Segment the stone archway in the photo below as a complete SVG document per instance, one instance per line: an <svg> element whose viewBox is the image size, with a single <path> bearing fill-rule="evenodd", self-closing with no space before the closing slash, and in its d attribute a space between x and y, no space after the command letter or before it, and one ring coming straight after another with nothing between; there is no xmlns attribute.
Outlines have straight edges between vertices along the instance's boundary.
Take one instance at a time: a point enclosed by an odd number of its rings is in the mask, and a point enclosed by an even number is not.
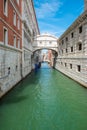
<svg viewBox="0 0 87 130"><path fill-rule="evenodd" d="M38 35L34 38L33 49L33 55L35 52L39 52L38 51L43 49L52 50L53 56L54 54L53 59L53 64L51 64L55 67L56 58L58 55L58 49L57 38L54 36L50 34L45 33L45 34ZM36 53L35 55L37 55ZM38 54L38 56L39 56L39 55Z"/></svg>
<svg viewBox="0 0 87 130"><path fill-rule="evenodd" d="M57 53L58 53L58 49L57 38L54 36L50 34L44 33L46 34L42 34L35 37L33 47L33 52L37 51L38 50L44 49L53 50Z"/></svg>

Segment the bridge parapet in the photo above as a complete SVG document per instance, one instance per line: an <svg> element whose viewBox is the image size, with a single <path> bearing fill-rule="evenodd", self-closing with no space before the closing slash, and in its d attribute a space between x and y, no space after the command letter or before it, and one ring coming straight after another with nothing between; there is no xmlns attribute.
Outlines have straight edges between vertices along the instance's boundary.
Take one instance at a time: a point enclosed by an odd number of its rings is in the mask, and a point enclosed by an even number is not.
<svg viewBox="0 0 87 130"><path fill-rule="evenodd" d="M34 39L33 50L33 51L42 50L40 49L45 49L52 50L58 53L58 49L57 38L55 36L48 34L41 34L43 35L39 35Z"/></svg>

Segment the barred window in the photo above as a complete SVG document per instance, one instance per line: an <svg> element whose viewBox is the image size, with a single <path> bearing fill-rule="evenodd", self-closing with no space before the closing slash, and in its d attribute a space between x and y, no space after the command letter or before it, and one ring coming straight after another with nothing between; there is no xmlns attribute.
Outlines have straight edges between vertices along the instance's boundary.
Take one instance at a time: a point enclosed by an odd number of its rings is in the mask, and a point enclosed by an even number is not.
<svg viewBox="0 0 87 130"><path fill-rule="evenodd" d="M4 7L4 13L7 17L8 13L8 0L4 0L4 5L3 3Z"/></svg>

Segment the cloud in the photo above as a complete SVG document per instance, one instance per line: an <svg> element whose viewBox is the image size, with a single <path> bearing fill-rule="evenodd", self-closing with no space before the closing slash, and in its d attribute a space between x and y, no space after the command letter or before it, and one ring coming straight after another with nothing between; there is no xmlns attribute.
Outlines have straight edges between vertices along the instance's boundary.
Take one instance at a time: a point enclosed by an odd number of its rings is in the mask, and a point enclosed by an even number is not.
<svg viewBox="0 0 87 130"><path fill-rule="evenodd" d="M46 33L50 33L54 35L59 36L64 30L61 28L55 25L55 23L58 23L61 19L57 17L56 16L57 12L59 15L60 11L59 12L60 7L64 4L59 1L61 0L45 0L43 1L39 0L35 0L34 4L35 4L36 15L37 17L39 26L41 33L48 32Z"/></svg>
<svg viewBox="0 0 87 130"><path fill-rule="evenodd" d="M58 37L66 30L64 28L59 26L55 26L55 23L54 25L50 23L46 23L43 21L39 23L40 25L41 33L49 33Z"/></svg>
<svg viewBox="0 0 87 130"><path fill-rule="evenodd" d="M62 4L60 1L56 0L50 0L50 2L44 1L46 2L41 3L43 2L36 1L35 3L35 7L37 16L38 19L42 19L46 18L50 17L49 18L54 16L59 9Z"/></svg>
<svg viewBox="0 0 87 130"><path fill-rule="evenodd" d="M40 32L43 33L45 32L50 33L59 37L72 23L83 11L84 6L83 5L83 0L80 0L78 4L78 1L68 1L68 2L67 4L67 0L34 0L34 2L36 13L37 18L39 27L40 28Z"/></svg>

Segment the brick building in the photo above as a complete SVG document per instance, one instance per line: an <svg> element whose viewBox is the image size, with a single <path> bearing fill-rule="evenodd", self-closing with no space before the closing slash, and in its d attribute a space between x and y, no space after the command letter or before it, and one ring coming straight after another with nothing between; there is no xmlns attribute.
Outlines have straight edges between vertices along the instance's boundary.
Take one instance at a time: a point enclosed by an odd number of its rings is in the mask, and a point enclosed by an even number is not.
<svg viewBox="0 0 87 130"><path fill-rule="evenodd" d="M15 84L21 80L21 69L22 59L21 55L22 51L22 28L21 9L21 0L0 0L0 96L1 96L14 86Z"/></svg>
<svg viewBox="0 0 87 130"><path fill-rule="evenodd" d="M32 48L33 36L39 33L38 25L37 23L35 14L32 0L28 1L29 0L0 0L0 97L6 93L8 91L15 85L24 77L28 74L29 74L32 68L31 58L32 52L33 51Z"/></svg>
<svg viewBox="0 0 87 130"><path fill-rule="evenodd" d="M21 40L22 42L21 37L22 30L21 27L21 21L22 23L21 16L21 0L0 0L0 43L2 43L4 45L12 47L17 49L21 49L22 47Z"/></svg>

